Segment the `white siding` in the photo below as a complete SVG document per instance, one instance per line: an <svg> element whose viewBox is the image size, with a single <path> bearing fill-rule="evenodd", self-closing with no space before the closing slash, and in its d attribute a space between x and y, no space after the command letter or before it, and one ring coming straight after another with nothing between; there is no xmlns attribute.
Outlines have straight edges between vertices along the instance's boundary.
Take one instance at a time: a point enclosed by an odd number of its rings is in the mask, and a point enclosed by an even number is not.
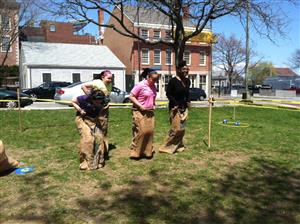
<svg viewBox="0 0 300 224"><path fill-rule="evenodd" d="M51 80L54 81L62 81L71 82L73 81L72 74L75 73L80 73L82 82L89 81L93 79L93 74L97 74L106 69L109 69L114 75L115 73L115 86L119 88L120 89L125 91L125 70L123 69L111 69L107 68L99 69L83 69L61 68L30 68L28 69L23 69L27 71L25 72L21 72L21 74L25 77L22 79L27 80L23 83L22 84L22 88L31 88L36 87L43 83L43 78L42 74L45 73L51 73Z"/></svg>

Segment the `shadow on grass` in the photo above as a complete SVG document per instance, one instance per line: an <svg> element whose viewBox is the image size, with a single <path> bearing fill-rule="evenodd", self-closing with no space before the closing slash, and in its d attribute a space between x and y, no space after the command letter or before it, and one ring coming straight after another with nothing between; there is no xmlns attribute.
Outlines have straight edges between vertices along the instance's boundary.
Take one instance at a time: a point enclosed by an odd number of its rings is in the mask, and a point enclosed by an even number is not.
<svg viewBox="0 0 300 224"><path fill-rule="evenodd" d="M300 203L300 170L292 171L281 164L273 161L258 159L253 159L245 164L229 167L228 172L222 174L220 178L214 177L199 181L199 176L187 176L187 181L158 170L149 171L148 175L142 177L134 176L121 186L116 186L111 178L99 182L99 193L94 196L79 193L77 198L73 198L76 203L72 208L61 207L50 203L52 197L57 197L57 189L53 186L47 184L47 177L50 173L46 172L24 177L24 187L20 186L20 196L17 201L22 202L26 201L30 204L24 210L20 211L11 218L22 221L39 221L43 223L68 223L72 220L80 220L91 223L116 223L120 221L127 223L214 223L260 223L265 224L272 223L299 223ZM32 199L38 199L38 204L30 203ZM204 185L210 185L206 189ZM40 212L35 213L36 209Z"/></svg>
<svg viewBox="0 0 300 224"><path fill-rule="evenodd" d="M18 168L13 168L2 172L0 172L0 177L3 177L11 174Z"/></svg>
<svg viewBox="0 0 300 224"><path fill-rule="evenodd" d="M99 216L94 216L95 223L104 222L114 222L125 217L128 222L137 223L149 223L151 219L157 222L170 223L264 223L299 223L300 208L300 171L290 171L276 163L264 160L251 161L256 164L254 169L247 166L230 168L230 173L225 174L222 179L210 179L211 185L211 191L205 191L201 185L192 182L176 181L174 185L169 184L158 177L159 174L155 172L149 173L149 178L142 178L136 177L129 181L128 185L120 190L113 191L113 199L108 201L105 197L93 198L79 198L78 203L81 211L92 216L98 211ZM110 184L105 184L103 190L109 192ZM154 189L156 185L162 185L162 190ZM183 195L176 194L178 189L184 192ZM103 211L109 211L117 215L112 218L111 214Z"/></svg>

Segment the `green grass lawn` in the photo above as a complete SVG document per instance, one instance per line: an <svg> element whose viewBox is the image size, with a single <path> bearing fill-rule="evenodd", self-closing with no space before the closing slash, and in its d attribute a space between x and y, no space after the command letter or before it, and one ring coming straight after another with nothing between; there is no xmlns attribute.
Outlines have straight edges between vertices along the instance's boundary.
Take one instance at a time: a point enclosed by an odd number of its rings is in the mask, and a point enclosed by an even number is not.
<svg viewBox="0 0 300 224"><path fill-rule="evenodd" d="M22 176L12 174L0 177L0 223L179 223L253 223L257 224L300 223L300 112L295 111L248 108L237 108L237 117L240 121L250 123L250 128L229 128L216 124L224 119L231 119L234 110L229 107L213 109L212 146L209 150L206 145L208 108L191 109L185 139L188 150L174 155L156 154L153 160L132 161L127 158L131 139L131 114L129 109L110 109L109 136L111 146L110 159L106 164L105 168L98 171L83 172L79 170L78 149L79 136L75 127L73 110L53 111L23 111L25 132L18 132L18 111L0 111L0 138L6 143L8 154L36 169L33 173ZM168 113L166 109L158 109L156 115L155 148L162 144L168 130Z"/></svg>

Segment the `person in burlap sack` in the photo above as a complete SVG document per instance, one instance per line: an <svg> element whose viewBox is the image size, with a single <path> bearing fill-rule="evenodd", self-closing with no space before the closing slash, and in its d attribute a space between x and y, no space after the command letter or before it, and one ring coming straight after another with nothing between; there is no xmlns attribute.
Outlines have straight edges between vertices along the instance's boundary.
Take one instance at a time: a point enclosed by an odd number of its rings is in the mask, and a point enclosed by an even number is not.
<svg viewBox="0 0 300 224"><path fill-rule="evenodd" d="M159 78L159 74L153 69L145 68L141 75L144 79L144 80L135 85L131 92L130 97L129 97L133 104L132 111L132 129L133 137L130 149L130 158L137 160L143 157L150 159L152 158L154 153L153 146L153 138L155 121L154 116L155 103L156 93L156 89L155 84Z"/></svg>
<svg viewBox="0 0 300 224"><path fill-rule="evenodd" d="M2 141L0 139L0 173L13 169L18 167L19 163L18 161L6 155L5 148L5 147Z"/></svg>
<svg viewBox="0 0 300 224"><path fill-rule="evenodd" d="M174 77L169 81L166 92L167 97L169 101L169 109L170 129L164 145L159 148L159 152L172 154L176 152L180 152L186 150L184 145L183 140L185 133L185 129L186 123L188 116L188 108L190 104L189 87L190 89L190 81L187 77L189 70L188 66L187 66L185 61L179 64L180 70L176 77Z"/></svg>
<svg viewBox="0 0 300 224"><path fill-rule="evenodd" d="M92 90L89 95L83 95L73 99L72 104L77 111L75 121L78 130L81 137L79 145L80 163L80 170L92 170L104 167L105 163L105 155L107 149L104 137L104 133L102 132L101 123L99 117L102 110L106 105L105 99L105 95L102 91L98 90Z"/></svg>
<svg viewBox="0 0 300 224"><path fill-rule="evenodd" d="M105 157L108 158L108 151L109 147L107 134L108 132L109 111L109 106L108 102L110 101L109 97L112 89L112 81L113 75L110 70L105 70L100 73L101 74L96 74L93 81L84 83L81 87L84 93L88 95L89 93L90 95L91 90L100 90L105 94L106 98L107 106L102 109L99 115L99 118L101 130L104 139L103 140L105 143L106 150L105 151Z"/></svg>

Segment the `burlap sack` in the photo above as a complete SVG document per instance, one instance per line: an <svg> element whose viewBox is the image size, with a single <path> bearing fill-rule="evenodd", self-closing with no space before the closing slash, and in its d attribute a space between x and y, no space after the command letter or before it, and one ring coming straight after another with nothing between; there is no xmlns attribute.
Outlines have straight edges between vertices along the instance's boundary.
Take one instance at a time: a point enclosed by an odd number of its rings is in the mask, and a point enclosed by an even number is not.
<svg viewBox="0 0 300 224"><path fill-rule="evenodd" d="M5 151L5 147L2 141L0 139L0 173L5 171L9 170L18 166L19 162L12 158L6 155Z"/></svg>

